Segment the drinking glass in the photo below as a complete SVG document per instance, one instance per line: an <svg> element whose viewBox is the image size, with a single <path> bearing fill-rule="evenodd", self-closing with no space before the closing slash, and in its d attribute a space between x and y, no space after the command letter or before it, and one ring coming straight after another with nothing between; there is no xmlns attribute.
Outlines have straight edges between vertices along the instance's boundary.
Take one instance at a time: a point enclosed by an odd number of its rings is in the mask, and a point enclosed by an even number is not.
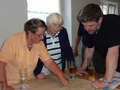
<svg viewBox="0 0 120 90"><path fill-rule="evenodd" d="M75 79L76 77L75 72L76 74L76 67L75 60L73 61L68 61L69 73L69 78L71 79Z"/></svg>
<svg viewBox="0 0 120 90"><path fill-rule="evenodd" d="M2 81L0 81L0 90L6 90L5 83Z"/></svg>
<svg viewBox="0 0 120 90"><path fill-rule="evenodd" d="M27 68L22 68L24 69L20 69L19 72L20 82L19 89L25 89L29 88L27 81L28 81L27 70Z"/></svg>
<svg viewBox="0 0 120 90"><path fill-rule="evenodd" d="M94 63L95 65L94 61L94 57L90 60L89 58L88 61L88 70L89 78L87 78L91 81L95 81L95 67Z"/></svg>

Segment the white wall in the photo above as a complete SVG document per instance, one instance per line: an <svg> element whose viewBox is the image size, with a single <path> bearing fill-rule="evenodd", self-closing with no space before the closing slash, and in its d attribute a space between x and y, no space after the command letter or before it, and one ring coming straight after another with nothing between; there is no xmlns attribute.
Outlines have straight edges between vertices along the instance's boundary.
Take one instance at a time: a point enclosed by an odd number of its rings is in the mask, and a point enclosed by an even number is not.
<svg viewBox="0 0 120 90"><path fill-rule="evenodd" d="M23 26L27 19L27 4L26 0L0 0L0 47L1 47L3 43L6 38L14 33L23 31Z"/></svg>
<svg viewBox="0 0 120 90"><path fill-rule="evenodd" d="M72 15L71 4L71 0L61 0L61 4L62 6L61 10L64 21L64 25L63 25L68 31L69 39L72 46L72 40L71 42L72 38L71 35L72 37L72 29L71 31L72 26L72 22L71 17L72 19L71 13Z"/></svg>

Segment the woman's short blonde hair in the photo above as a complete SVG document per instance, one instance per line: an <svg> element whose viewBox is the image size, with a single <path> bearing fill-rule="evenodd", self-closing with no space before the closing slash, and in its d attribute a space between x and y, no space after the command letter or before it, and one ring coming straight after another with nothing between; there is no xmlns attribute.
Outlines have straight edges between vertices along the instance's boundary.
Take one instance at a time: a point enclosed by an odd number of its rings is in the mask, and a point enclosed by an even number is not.
<svg viewBox="0 0 120 90"><path fill-rule="evenodd" d="M58 13L51 13L47 18L47 24L50 24L54 23L61 22L63 26L64 21L62 16Z"/></svg>

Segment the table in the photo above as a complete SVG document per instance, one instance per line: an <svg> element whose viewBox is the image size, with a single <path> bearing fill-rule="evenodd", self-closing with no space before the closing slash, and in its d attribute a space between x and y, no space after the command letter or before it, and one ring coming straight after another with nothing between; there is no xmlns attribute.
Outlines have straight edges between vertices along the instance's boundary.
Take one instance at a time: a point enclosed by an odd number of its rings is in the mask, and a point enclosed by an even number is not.
<svg viewBox="0 0 120 90"><path fill-rule="evenodd" d="M62 85L59 80L58 77L53 74L49 74L48 76L47 74L47 78L40 80L36 79L36 78L32 80L29 80L28 82L29 88L26 90L71 90L71 89L67 87ZM78 78L71 80L69 80L69 82L72 86L73 88L73 90L103 90L101 89L96 89L91 86L91 84L92 82L88 80L86 79L88 79L88 75L81 75L83 76L78 76ZM100 74L96 74L96 79L101 78L99 77L103 77L104 76ZM15 88L15 90L19 90L17 88L18 84L12 86ZM113 89L115 90L119 90L120 89L120 86L116 87L119 88L119 89ZM68 77L68 75L66 72L65 76ZM109 90L111 90L110 88Z"/></svg>

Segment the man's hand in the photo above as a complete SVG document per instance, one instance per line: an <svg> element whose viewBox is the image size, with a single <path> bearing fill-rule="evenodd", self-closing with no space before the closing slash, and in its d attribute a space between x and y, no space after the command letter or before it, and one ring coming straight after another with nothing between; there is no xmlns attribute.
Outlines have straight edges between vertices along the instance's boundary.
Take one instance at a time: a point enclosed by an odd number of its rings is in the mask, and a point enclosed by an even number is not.
<svg viewBox="0 0 120 90"><path fill-rule="evenodd" d="M76 75L83 75L83 74L87 75L89 74L85 71L83 71L77 70L76 73Z"/></svg>
<svg viewBox="0 0 120 90"><path fill-rule="evenodd" d="M5 90L16 90L12 87L7 85Z"/></svg>
<svg viewBox="0 0 120 90"><path fill-rule="evenodd" d="M43 73L41 73L36 76L38 79L42 79L46 78L46 75Z"/></svg>
<svg viewBox="0 0 120 90"><path fill-rule="evenodd" d="M65 86L67 86L72 89L72 87L69 83L68 77L67 79L65 76L62 76L59 78L61 83Z"/></svg>
<svg viewBox="0 0 120 90"><path fill-rule="evenodd" d="M76 75L82 75L83 74L87 75L89 74L85 71L84 70L82 67L77 67Z"/></svg>
<svg viewBox="0 0 120 90"><path fill-rule="evenodd" d="M92 83L93 88L94 87L95 88L105 88L109 85L108 84L103 82L104 81L96 80Z"/></svg>

